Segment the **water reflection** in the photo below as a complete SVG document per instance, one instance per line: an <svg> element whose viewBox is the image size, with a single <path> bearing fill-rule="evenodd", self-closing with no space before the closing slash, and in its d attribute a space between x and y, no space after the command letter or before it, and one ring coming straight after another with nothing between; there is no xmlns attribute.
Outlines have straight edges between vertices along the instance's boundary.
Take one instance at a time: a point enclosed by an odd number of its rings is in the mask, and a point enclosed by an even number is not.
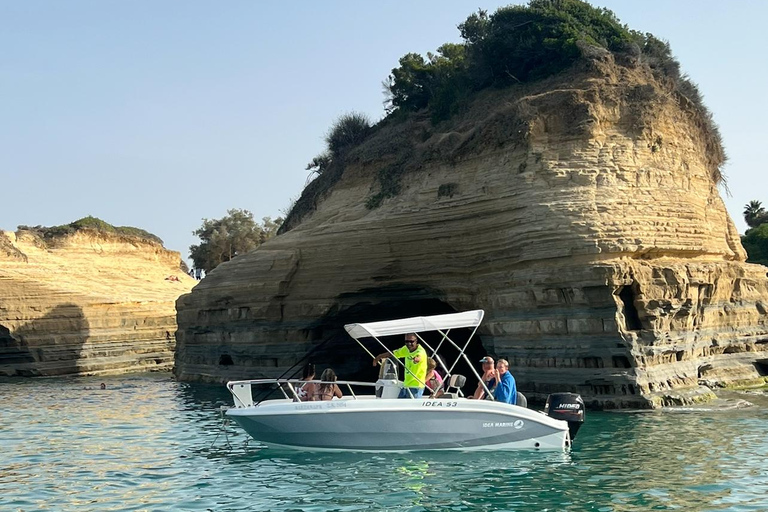
<svg viewBox="0 0 768 512"><path fill-rule="evenodd" d="M0 510L446 510L600 510L604 511L768 509L768 440L764 439L768 421L765 408L679 415L660 413L634 415L590 413L572 452L419 452L404 454L331 454L291 452L260 448L234 424L228 430L229 449L223 438L218 407L229 404L229 395L223 386L181 384L162 374L111 378L0 381L0 449L3 458L0 467ZM96 389L103 380L107 390Z"/></svg>

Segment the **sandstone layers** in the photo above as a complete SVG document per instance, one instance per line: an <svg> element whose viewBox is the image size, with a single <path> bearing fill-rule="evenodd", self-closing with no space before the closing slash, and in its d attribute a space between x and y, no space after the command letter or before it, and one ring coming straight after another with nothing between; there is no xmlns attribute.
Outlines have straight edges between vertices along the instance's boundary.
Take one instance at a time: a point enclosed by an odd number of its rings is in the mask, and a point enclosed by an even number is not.
<svg viewBox="0 0 768 512"><path fill-rule="evenodd" d="M129 238L83 231L59 240L50 246L28 231L0 233L0 376L40 376L86 374L108 374L147 370L170 370L173 364L176 324L174 302L180 294L189 292L196 282L179 269L180 253L166 250L159 244ZM166 280L173 275L179 280Z"/></svg>
<svg viewBox="0 0 768 512"><path fill-rule="evenodd" d="M483 93L464 113L433 127L425 114L383 127L349 155L339 177L320 176L305 192L303 217L289 219L289 230L250 253L220 266L177 304L179 328L175 371L180 379L213 381L280 375L311 349L316 362L332 364L344 378L358 365L370 367L370 359L343 335L342 323L482 308L487 314L474 355L489 353L509 360L520 389L536 400L553 391L575 391L597 407L647 407L694 400L706 395L709 386L761 382L768 369L768 282L765 267L744 263L745 254L718 191L718 162L699 113L638 63L617 64L608 52L598 52L569 72L534 85ZM396 174L401 190L370 210L365 203L385 186L388 172ZM318 192L326 178L329 190Z"/></svg>

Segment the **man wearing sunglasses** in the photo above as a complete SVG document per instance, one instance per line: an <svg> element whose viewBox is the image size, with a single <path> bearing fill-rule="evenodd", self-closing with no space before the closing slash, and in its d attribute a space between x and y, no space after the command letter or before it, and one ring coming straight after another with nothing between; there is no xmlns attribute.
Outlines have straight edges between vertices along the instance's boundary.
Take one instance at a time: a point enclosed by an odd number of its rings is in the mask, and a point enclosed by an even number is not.
<svg viewBox="0 0 768 512"><path fill-rule="evenodd" d="M405 367L404 386L401 390L398 398L418 398L422 397L424 390L424 386L427 370L427 355L425 350L418 342L417 336L413 333L405 334L405 345L391 353L396 357L405 359ZM382 360L388 357L390 353L381 353L374 359L373 364L375 366Z"/></svg>

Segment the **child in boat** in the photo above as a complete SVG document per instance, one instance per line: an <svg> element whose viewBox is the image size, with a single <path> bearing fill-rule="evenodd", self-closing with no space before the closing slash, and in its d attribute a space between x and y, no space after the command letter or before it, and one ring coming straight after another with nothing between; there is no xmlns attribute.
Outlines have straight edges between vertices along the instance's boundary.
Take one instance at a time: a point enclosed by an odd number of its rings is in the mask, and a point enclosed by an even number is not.
<svg viewBox="0 0 768 512"><path fill-rule="evenodd" d="M436 369L437 364L434 358L428 358L427 363L427 372L425 381L427 390L430 394L431 397L436 397L442 394L443 379Z"/></svg>

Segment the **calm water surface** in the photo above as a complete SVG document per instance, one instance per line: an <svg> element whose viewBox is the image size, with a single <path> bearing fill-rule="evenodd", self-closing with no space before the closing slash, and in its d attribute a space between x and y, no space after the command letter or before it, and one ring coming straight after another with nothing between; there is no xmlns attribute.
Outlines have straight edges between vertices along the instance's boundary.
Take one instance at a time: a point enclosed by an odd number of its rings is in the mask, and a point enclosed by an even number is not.
<svg viewBox="0 0 768 512"><path fill-rule="evenodd" d="M439 510L577 511L698 510L768 511L768 396L743 395L757 406L741 410L634 414L590 413L571 453L540 452L368 454L299 454L261 449L233 424L223 433L217 407L231 403L224 387L178 383L166 375L0 381L0 511L75 510L163 511L167 510L210 511L272 510L276 511ZM108 389L98 389L103 380Z"/></svg>

